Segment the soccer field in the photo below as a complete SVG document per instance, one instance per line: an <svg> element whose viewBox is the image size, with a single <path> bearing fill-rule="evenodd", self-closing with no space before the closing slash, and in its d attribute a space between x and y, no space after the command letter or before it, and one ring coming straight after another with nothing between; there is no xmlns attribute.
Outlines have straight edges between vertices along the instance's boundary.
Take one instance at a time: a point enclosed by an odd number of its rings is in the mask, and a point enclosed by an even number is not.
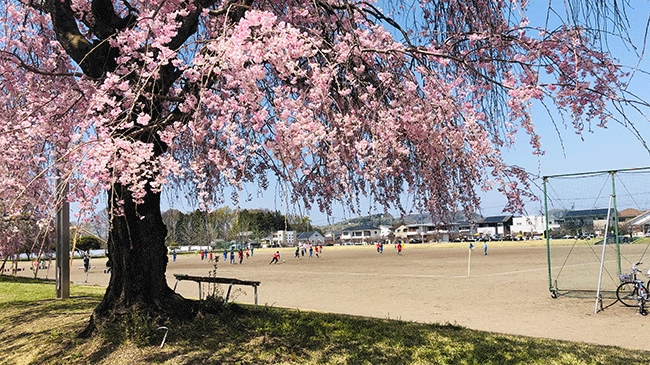
<svg viewBox="0 0 650 365"><path fill-rule="evenodd" d="M467 243L439 245L406 245L400 256L392 246L384 246L383 254L379 254L374 246L343 246L325 247L319 258L305 256L295 260L293 248L279 248L281 256L278 264L269 265L274 249L255 249L254 255L240 264L224 263L222 254L217 265L217 276L262 282L259 288L259 304L264 305L422 322L451 323L479 330L594 343L650 350L650 345L641 332L650 318L636 315L635 309L624 307L610 299L604 301L605 309L594 315L595 298L550 298L546 249L541 241L537 246L489 244L488 255L483 255L483 243L478 243L470 255ZM178 255L176 262L169 261L167 275L170 288L175 286L174 273L206 277L215 264L193 254ZM93 259L88 284L107 285L109 276L103 273L105 259ZM249 287L235 287L231 296L237 302L254 303L253 289ZM183 281L178 283L177 292L188 297L198 297L198 283ZM73 265L72 282L84 282L81 260ZM203 294L208 290L208 284L203 284ZM560 269L553 264L553 271Z"/></svg>

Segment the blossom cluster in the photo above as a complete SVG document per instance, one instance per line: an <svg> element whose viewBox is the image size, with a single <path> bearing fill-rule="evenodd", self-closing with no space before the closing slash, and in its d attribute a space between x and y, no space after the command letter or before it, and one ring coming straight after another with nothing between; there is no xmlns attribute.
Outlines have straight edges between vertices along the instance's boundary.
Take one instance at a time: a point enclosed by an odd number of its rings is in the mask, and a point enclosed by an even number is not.
<svg viewBox="0 0 650 365"><path fill-rule="evenodd" d="M3 7L0 32L1 115L0 134L0 173L4 215L16 215L29 206L55 205L52 180L57 173L70 184L69 200L77 202L82 211L94 209L100 195L118 184L129 188L135 204L165 188L187 187L206 209L223 201L224 187L256 183L266 188L270 179L278 179L291 185L292 199L328 212L334 200L353 204L360 195L370 195L379 205L402 208L404 195L413 196L418 207L444 218L457 209L476 209L480 203L476 189L499 188L509 198L511 210L520 208L527 184L526 172L506 166L499 151L512 145L520 127L529 135L533 153L544 153L530 113L531 102L548 101L570 116L578 133L592 120L603 126L608 120L607 101L615 98L625 76L609 55L601 51L579 27L563 26L553 31L532 28L525 14L525 1L472 1L442 0L420 1L421 21L414 30L384 21L389 18L370 2L317 1L255 2L248 8L227 2L172 0L115 2L115 16L131 21L103 40L90 1L68 1L81 36L91 40L94 46L109 44L115 67L107 68L100 78L88 76L60 42L50 16L21 1L9 1Z"/></svg>

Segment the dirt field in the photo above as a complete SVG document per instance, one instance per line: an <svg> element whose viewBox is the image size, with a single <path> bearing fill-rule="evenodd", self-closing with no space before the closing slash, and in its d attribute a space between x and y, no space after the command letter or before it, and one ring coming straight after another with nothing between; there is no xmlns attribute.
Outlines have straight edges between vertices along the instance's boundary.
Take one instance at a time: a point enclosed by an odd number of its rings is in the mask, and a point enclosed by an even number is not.
<svg viewBox="0 0 650 365"><path fill-rule="evenodd" d="M477 245L471 255L470 276L468 272L469 251L465 243L452 247L438 247L434 245L407 245L400 256L392 246L385 246L383 254L379 254L373 246L326 247L319 257L294 259L294 249L280 249L280 264L268 265L275 250L259 249L241 265L224 263L222 254L218 263L217 276L260 281L259 304L264 305L431 323L450 323L487 331L593 343L650 350L645 329L650 328L650 316L644 317L636 314L636 310L605 299L605 309L594 315L595 298L584 299L564 297L552 299L548 290L548 275L545 246L519 247L490 247L487 256L483 255L482 244ZM170 287L175 287L173 273L206 276L214 264L193 254L178 255L177 262L170 261L167 272ZM106 259L92 259L87 284L107 286L109 276L103 273ZM237 302L254 303L253 289L249 287L237 287L233 297ZM198 283L184 281L178 283L177 291L188 297L198 297ZM81 260L75 260L70 279L77 284L85 281ZM38 277L55 276L51 268L49 272L41 271Z"/></svg>

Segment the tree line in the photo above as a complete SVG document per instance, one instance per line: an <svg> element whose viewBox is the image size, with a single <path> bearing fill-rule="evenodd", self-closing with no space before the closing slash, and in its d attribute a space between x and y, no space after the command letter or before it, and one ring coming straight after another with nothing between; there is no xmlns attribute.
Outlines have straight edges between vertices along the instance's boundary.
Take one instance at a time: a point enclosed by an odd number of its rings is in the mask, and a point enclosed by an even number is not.
<svg viewBox="0 0 650 365"><path fill-rule="evenodd" d="M246 209L238 211L227 207L222 207L210 212L196 210L186 213L173 209L165 211L162 216L168 231L166 242L166 246L204 245L209 244L219 246L219 244L235 241L258 242L279 230L298 231L318 231L322 233L321 229L312 225L309 217L291 214L286 216L277 211L272 211L265 209Z"/></svg>

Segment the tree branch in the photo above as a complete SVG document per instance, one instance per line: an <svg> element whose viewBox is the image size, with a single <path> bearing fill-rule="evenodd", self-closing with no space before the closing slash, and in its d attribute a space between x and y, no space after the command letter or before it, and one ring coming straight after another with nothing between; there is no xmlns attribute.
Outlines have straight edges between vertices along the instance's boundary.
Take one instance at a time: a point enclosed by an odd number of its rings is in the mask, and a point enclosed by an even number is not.
<svg viewBox="0 0 650 365"><path fill-rule="evenodd" d="M112 0L93 0L91 6L91 11L95 20L95 24L92 30L95 35L101 39L106 39L112 36L119 30L121 30L129 26L136 18L131 14L124 18L120 18L116 13L113 4Z"/></svg>
<svg viewBox="0 0 650 365"><path fill-rule="evenodd" d="M203 10L208 7L215 4L218 0L194 0L194 10L185 17L181 19L181 26L177 30L177 35L168 43L168 48L175 50L181 47L189 37L191 37L198 29L199 18Z"/></svg>
<svg viewBox="0 0 650 365"><path fill-rule="evenodd" d="M52 21L53 29L59 42L69 56L79 65L86 75L92 78L97 79L106 73L107 70L114 70L116 66L115 55L112 55L111 46L105 41L101 41L96 44L92 43L81 34L78 27L74 12L70 5L70 0L49 0L47 3L47 9L50 14Z"/></svg>
<svg viewBox="0 0 650 365"><path fill-rule="evenodd" d="M87 55L92 51L93 47L92 43L83 36L79 30L72 10L69 1L50 0L47 4L47 9L52 19L53 27L59 42L66 51L78 65L82 63Z"/></svg>

